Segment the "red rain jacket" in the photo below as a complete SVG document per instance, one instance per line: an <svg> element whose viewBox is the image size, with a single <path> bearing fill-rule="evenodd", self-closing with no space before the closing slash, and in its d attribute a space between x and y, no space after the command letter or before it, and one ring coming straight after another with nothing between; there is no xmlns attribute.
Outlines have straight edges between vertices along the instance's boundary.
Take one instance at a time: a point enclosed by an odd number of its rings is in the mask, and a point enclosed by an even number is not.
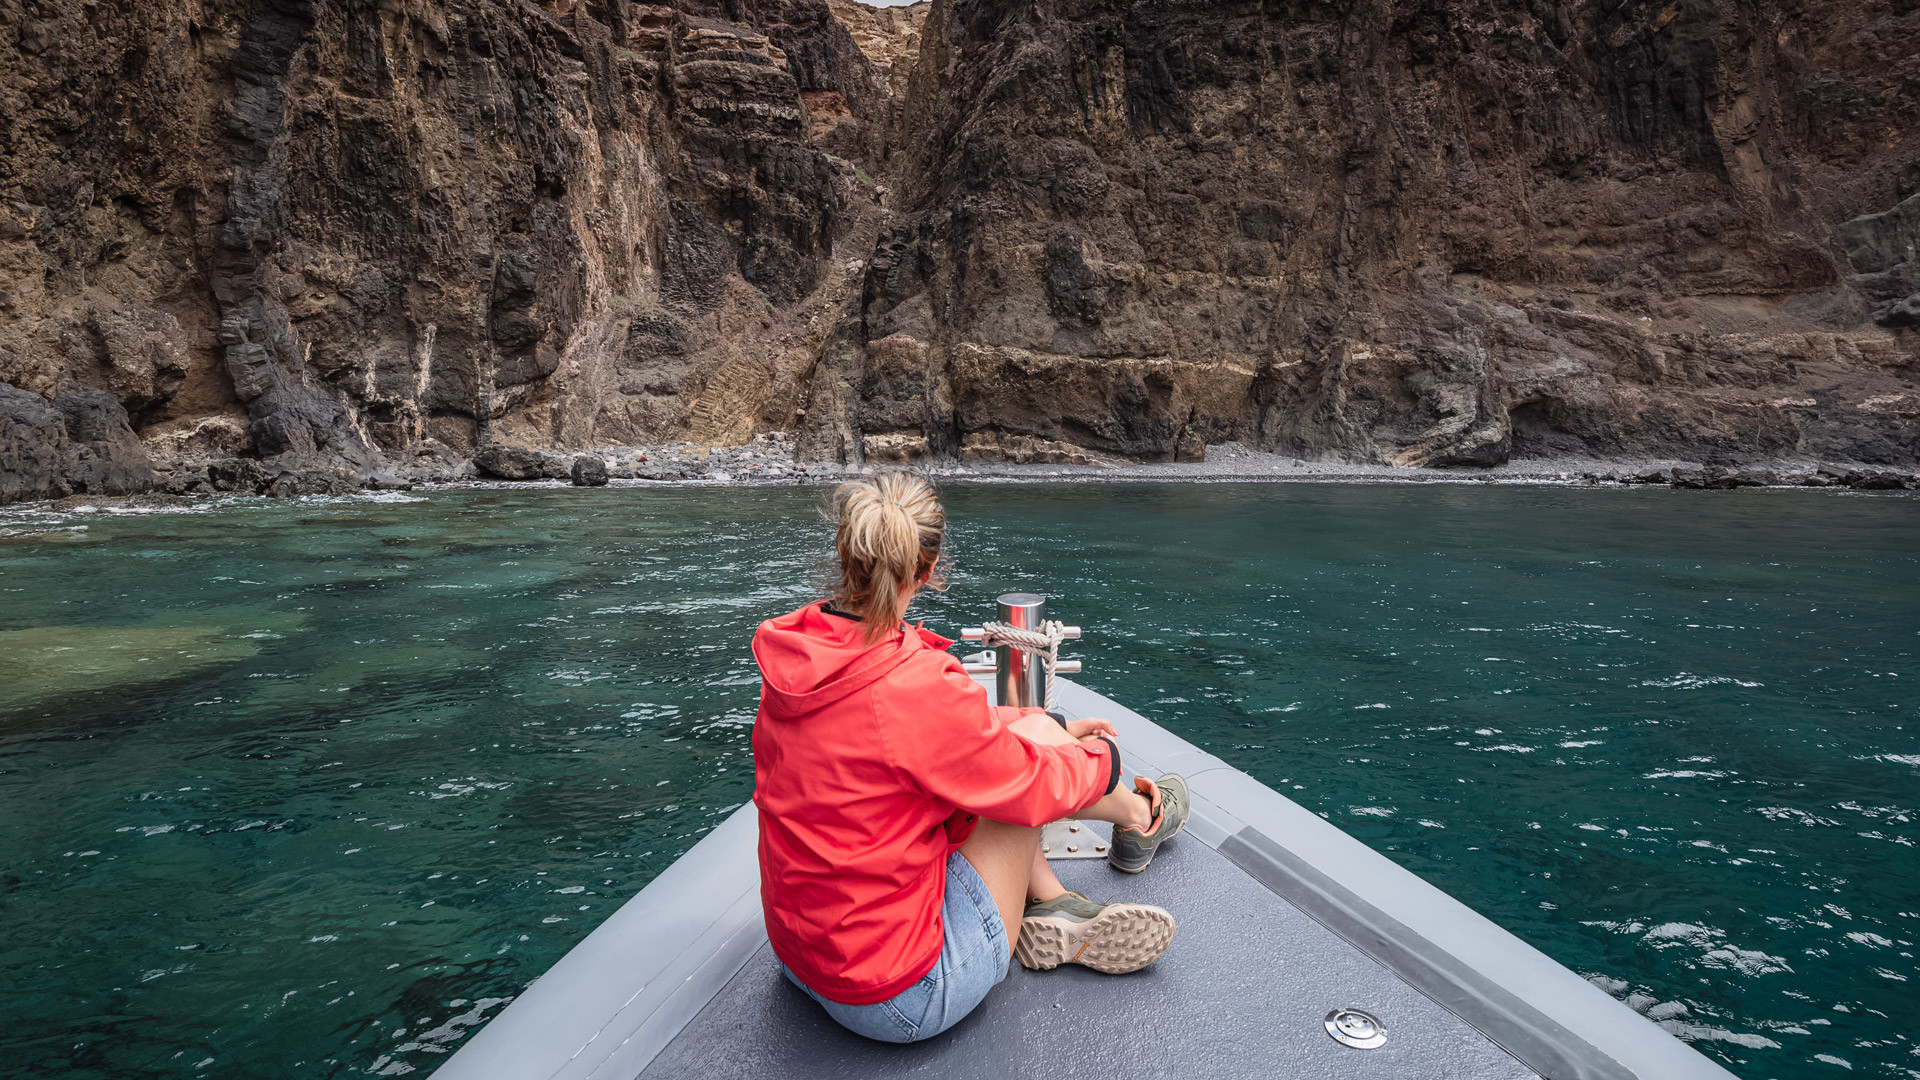
<svg viewBox="0 0 1920 1080"><path fill-rule="evenodd" d="M862 623L823 611L818 603L761 624L752 644L764 683L753 739L762 897L767 933L775 953L807 985L828 999L854 1006L892 999L932 969L942 947L946 860L972 833L976 815L1034 827L1090 805L1106 791L1111 769L1108 744L1098 739L1075 745L1035 745L1005 728L1021 711L989 708L987 694L944 649L953 642L920 627L904 628L872 647L861 644Z"/></svg>

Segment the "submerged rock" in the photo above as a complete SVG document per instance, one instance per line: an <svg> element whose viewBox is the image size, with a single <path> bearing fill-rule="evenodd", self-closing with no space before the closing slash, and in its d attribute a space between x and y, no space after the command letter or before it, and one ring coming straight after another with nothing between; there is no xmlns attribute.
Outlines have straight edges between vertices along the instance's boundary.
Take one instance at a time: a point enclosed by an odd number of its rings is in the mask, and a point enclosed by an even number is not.
<svg viewBox="0 0 1920 1080"><path fill-rule="evenodd" d="M170 627L108 627L52 626L0 632L0 670L9 674L0 684L0 708L21 708L57 697L174 678L205 667L245 658L257 652L253 642L233 635L224 627L203 625Z"/></svg>

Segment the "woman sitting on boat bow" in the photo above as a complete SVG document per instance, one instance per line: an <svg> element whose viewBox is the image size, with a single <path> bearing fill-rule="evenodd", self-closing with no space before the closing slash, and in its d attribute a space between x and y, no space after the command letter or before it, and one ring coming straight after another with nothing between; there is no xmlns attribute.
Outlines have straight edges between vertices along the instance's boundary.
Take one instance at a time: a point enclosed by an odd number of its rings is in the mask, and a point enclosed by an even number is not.
<svg viewBox="0 0 1920 1080"><path fill-rule="evenodd" d="M901 619L910 600L922 586L938 589L945 516L929 484L910 473L887 473L840 486L833 501L840 572L830 598L760 624L752 648L765 680L753 740L762 896L767 934L789 978L848 1030L886 1042L912 1042L944 1031L970 1012L1007 973L1010 954L1032 969L1051 969L1070 961L1110 974L1134 971L1158 959L1174 936L1174 919L1161 908L1138 904L1098 904L1064 889L1039 849L1039 825L1069 815L1114 823L1109 862L1137 874L1187 821L1186 782L1174 774L1125 786L1112 724L1102 719L1058 720L1037 709L992 708L981 688L945 650L952 642Z"/></svg>

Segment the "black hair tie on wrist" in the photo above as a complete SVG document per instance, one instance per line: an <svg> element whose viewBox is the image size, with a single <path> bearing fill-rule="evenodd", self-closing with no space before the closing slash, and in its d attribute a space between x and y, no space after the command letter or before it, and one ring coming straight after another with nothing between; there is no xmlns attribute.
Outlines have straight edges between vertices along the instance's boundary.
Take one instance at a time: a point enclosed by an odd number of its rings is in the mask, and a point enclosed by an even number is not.
<svg viewBox="0 0 1920 1080"><path fill-rule="evenodd" d="M1110 773L1109 780L1103 795L1112 793L1118 789L1122 772L1120 749L1111 738L1104 736L1095 736L1109 745ZM1046 714L1060 725L1063 731L1067 729L1068 720L1061 711L1049 710Z"/></svg>
<svg viewBox="0 0 1920 1080"><path fill-rule="evenodd" d="M1108 784L1102 795L1110 794L1118 789L1122 773L1121 754L1119 749L1112 739L1105 736L1097 736L1109 746L1110 766L1110 775Z"/></svg>

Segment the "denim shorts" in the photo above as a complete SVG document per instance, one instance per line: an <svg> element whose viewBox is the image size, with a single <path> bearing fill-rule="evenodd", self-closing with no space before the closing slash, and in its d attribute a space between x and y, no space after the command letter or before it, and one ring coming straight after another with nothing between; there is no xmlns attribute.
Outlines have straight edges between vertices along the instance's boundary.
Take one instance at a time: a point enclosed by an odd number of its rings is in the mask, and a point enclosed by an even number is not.
<svg viewBox="0 0 1920 1080"><path fill-rule="evenodd" d="M991 988L1006 978L1009 969L1010 951L1001 914L984 880L957 850L948 857L943 905L944 941L938 959L925 976L890 1000L870 1005L846 1005L823 998L786 969L786 977L815 1000L843 1027L868 1038L891 1043L906 1043L930 1038L959 1022L981 1002Z"/></svg>

